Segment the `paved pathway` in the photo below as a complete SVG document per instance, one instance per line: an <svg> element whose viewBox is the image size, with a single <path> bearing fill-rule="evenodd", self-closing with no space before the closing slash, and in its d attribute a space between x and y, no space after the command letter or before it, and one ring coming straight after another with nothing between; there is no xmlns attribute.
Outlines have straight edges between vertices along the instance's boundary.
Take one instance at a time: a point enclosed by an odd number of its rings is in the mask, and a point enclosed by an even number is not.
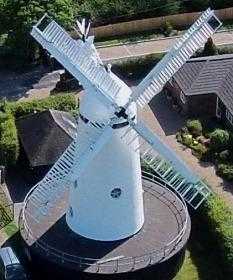
<svg viewBox="0 0 233 280"><path fill-rule="evenodd" d="M217 194L219 194L227 203L233 210L233 184L225 181L216 175L214 166L209 164L205 164L199 161L196 157L191 154L191 150L178 143L175 136L176 132L180 129L185 122L185 118L181 116L170 107L168 102L164 95L161 93L154 98L150 104L150 109L149 106L139 113L144 120L156 134L160 136L162 140L172 148L188 165L196 174L207 181L207 182Z"/></svg>
<svg viewBox="0 0 233 280"><path fill-rule="evenodd" d="M115 60L123 58L127 58L131 57L147 55L149 54L166 52L173 44L178 37L168 37L170 38L159 39L147 41L143 41L138 43L129 43L121 45L114 46L108 47L99 47L98 50L102 59L105 60ZM222 31L224 32L219 32L213 35L213 39L216 45L228 45L233 44L233 31Z"/></svg>

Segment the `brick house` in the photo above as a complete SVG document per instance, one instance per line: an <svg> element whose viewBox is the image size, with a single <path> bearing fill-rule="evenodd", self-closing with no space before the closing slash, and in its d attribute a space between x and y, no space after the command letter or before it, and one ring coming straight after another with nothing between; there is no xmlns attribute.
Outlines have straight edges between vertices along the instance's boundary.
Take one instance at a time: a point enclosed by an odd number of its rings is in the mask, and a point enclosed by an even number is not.
<svg viewBox="0 0 233 280"><path fill-rule="evenodd" d="M205 57L195 58L189 60L174 76L167 84L165 87L165 91L167 94L168 99L172 100L173 104L181 110L185 114L192 117L216 117L222 120L233 129L233 54L228 55L221 55Z"/></svg>

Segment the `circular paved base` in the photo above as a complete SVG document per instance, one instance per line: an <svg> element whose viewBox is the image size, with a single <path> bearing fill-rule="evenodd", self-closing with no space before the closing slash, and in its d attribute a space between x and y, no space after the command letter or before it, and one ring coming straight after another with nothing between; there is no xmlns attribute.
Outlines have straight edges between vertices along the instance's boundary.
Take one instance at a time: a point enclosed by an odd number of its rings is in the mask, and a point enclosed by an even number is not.
<svg viewBox="0 0 233 280"><path fill-rule="evenodd" d="M65 217L62 213L62 207L64 212L65 201L67 201L67 193L57 206L57 210L52 212L50 217L46 218L39 224L34 221L30 216L26 216L28 224L32 235L29 237L22 227L21 232L22 236L31 252L50 261L57 263L69 269L81 271L86 273L109 274L125 273L149 267L149 266L164 262L180 252L186 244L190 233L190 219L182 202L175 194L157 183L144 179L143 180L145 216L145 223L142 229L138 233L131 237L120 241L108 242L103 242L91 240L78 235L71 231L65 221ZM185 219L187 223L181 239L172 242L179 234L184 226ZM30 210L30 204L27 209Z"/></svg>

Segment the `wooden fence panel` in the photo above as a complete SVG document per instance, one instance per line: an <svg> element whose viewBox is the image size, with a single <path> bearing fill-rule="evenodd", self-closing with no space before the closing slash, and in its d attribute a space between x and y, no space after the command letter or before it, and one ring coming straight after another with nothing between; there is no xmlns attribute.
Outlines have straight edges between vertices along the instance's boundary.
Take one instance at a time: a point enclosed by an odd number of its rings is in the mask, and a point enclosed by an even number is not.
<svg viewBox="0 0 233 280"><path fill-rule="evenodd" d="M200 12L194 12L192 13L186 13L166 16L153 18L149 18L140 20L136 20L132 21L106 25L93 28L94 33L97 38L101 38L115 36L131 34L141 32L148 31L160 28L167 20L175 27L182 27L191 25L198 17L200 14ZM216 10L216 14L218 15L221 20L226 20L233 19L233 7L219 10Z"/></svg>

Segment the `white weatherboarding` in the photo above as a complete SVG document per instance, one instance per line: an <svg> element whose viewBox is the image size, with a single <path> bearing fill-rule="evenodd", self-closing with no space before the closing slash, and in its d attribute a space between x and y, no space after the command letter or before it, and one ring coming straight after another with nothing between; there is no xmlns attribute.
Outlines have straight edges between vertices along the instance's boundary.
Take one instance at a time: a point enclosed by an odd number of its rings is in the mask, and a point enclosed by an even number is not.
<svg viewBox="0 0 233 280"><path fill-rule="evenodd" d="M177 156L172 150L168 147L141 121L137 119L137 105L142 107L150 102L152 98L162 90L164 86L185 63L207 40L218 28L221 24L212 10L208 9L200 17L180 39L172 46L170 50L134 90L130 88L104 65L99 56L93 43L94 37L88 36L90 24L86 27L85 21L77 22L77 31L80 36L78 40L72 39L68 33L53 20L46 15L33 27L31 34L58 62L78 80L85 90L85 94L80 103L80 114L76 138L48 173L43 180L39 182L31 196L31 200L37 208L37 215L33 218L38 222L48 215L51 210L56 207L56 202L69 187L69 206L66 213L66 220L69 227L78 234L91 239L105 241L114 241L128 237L136 233L142 228L144 221L143 196L140 159L144 161L174 189L195 209L209 196L210 190Z"/></svg>

